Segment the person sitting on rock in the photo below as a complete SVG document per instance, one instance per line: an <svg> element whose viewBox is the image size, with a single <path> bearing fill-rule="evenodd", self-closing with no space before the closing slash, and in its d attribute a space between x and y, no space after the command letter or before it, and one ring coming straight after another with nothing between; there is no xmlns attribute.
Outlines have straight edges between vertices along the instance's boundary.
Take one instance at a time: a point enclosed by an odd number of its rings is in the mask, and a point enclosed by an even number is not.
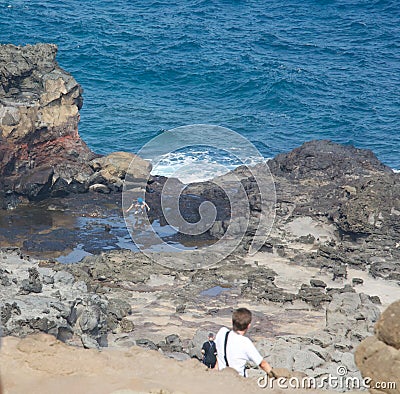
<svg viewBox="0 0 400 394"><path fill-rule="evenodd" d="M208 341L204 342L201 351L203 355L203 359L202 360L203 364L207 365L208 368L214 368L216 363L216 357L217 353L215 344L214 339L214 335L215 334L211 333L208 336Z"/></svg>
<svg viewBox="0 0 400 394"><path fill-rule="evenodd" d="M276 377L269 363L265 361L249 338L244 336L250 327L252 316L251 312L245 308L240 308L233 311L232 320L233 329L231 330L223 326L217 334L216 338L217 358L215 369L222 370L227 367L235 369L241 376L246 377L246 373L245 366L247 361L253 362L262 369L270 376Z"/></svg>

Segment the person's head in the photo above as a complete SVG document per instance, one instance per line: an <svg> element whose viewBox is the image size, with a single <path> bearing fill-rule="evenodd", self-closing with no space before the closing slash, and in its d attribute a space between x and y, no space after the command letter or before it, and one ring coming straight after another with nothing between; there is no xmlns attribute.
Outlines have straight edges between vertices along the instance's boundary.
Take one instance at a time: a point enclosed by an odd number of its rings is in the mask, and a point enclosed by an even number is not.
<svg viewBox="0 0 400 394"><path fill-rule="evenodd" d="M213 341L214 339L214 334L213 333L209 333L208 338L209 341Z"/></svg>
<svg viewBox="0 0 400 394"><path fill-rule="evenodd" d="M236 331L245 331L248 329L252 319L252 315L251 311L246 308L238 308L233 312L232 319L233 330Z"/></svg>
<svg viewBox="0 0 400 394"><path fill-rule="evenodd" d="M141 204L144 202L143 198L138 198L137 201L140 205Z"/></svg>

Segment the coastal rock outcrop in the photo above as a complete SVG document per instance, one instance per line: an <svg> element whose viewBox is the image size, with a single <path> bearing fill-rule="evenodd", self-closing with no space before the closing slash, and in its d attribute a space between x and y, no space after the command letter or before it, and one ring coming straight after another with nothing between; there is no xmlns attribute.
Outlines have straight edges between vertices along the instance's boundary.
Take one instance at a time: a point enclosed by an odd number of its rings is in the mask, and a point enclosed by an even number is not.
<svg viewBox="0 0 400 394"><path fill-rule="evenodd" d="M288 153L279 154L267 164L273 176L276 190L276 214L274 224L267 243L263 248L298 263L317 266L331 271L334 278L340 280L346 277L346 267L350 266L369 270L372 276L395 280L400 279L400 251L398 247L400 240L398 221L400 214L400 176L378 160L376 156L370 151L323 140L307 142ZM244 251L252 241L258 227L260 193L252 173L256 175L265 171L261 165L256 165L249 171L242 167L232 171L241 181L246 191L251 209L251 218L242 244ZM208 233L215 238L220 239L230 224L229 208L224 215L222 208L217 221ZM190 191L199 195L212 196L212 183L188 187ZM217 179L228 186L232 175L228 174ZM224 205L220 200L216 206ZM219 200L225 198L219 193Z"/></svg>
<svg viewBox="0 0 400 394"><path fill-rule="evenodd" d="M37 199L52 195L64 194L70 191L78 192L87 190L86 180L94 172L88 164L95 156L79 136L78 132L79 112L83 102L81 87L71 75L60 68L55 59L58 47L50 44L39 44L22 47L11 45L0 45L0 183L6 194L24 195L31 199Z"/></svg>
<svg viewBox="0 0 400 394"><path fill-rule="evenodd" d="M396 394L400 393L400 301L396 301L387 308L382 314L375 326L375 336L371 336L362 341L356 351L355 356L356 365L360 370L364 378L370 379L371 393L379 393Z"/></svg>
<svg viewBox="0 0 400 394"><path fill-rule="evenodd" d="M135 155L129 153L117 152L105 157L101 157L92 152L80 137L78 131L78 125L80 117L79 111L83 105L82 88L73 77L59 66L56 60L57 46L50 44L38 44L21 47L12 45L0 45L0 197L3 201L3 207L16 205L20 196L33 200L42 199L51 196L63 196L71 192L75 193L86 192L91 185L104 185L105 187L93 187L92 190L103 192L122 190L122 182L130 163ZM149 163L143 160L136 160L133 175L146 180L151 170Z"/></svg>

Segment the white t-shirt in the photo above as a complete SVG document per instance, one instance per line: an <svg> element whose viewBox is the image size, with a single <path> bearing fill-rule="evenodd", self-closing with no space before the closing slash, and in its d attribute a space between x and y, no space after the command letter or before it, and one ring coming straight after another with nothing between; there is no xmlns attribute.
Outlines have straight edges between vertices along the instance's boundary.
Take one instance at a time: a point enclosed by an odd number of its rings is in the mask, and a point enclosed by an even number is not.
<svg viewBox="0 0 400 394"><path fill-rule="evenodd" d="M246 361L251 361L258 365L262 362L263 358L255 347L250 339L233 331L229 332L227 344L227 358L229 366L237 371L240 375L245 376L245 367ZM226 368L226 365L224 355L224 349L225 337L229 329L225 327L222 327L217 334L215 340L217 352L217 357L219 370Z"/></svg>

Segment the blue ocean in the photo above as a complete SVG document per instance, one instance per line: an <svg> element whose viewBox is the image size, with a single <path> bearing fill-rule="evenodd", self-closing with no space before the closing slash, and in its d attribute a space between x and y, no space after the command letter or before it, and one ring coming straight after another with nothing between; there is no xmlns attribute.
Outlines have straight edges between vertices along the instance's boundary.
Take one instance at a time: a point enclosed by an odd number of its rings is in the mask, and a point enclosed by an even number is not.
<svg viewBox="0 0 400 394"><path fill-rule="evenodd" d="M232 129L249 139L266 158L294 148L311 139L327 139L373 150L384 163L396 169L400 168L400 7L398 0L272 0L268 1L244 0L129 1L71 0L0 0L0 42L20 45L47 42L58 44L58 63L73 75L84 89L84 106L81 112L80 134L95 152L104 153L119 150L139 151L144 144L162 132L180 126L199 123L219 125Z"/></svg>

